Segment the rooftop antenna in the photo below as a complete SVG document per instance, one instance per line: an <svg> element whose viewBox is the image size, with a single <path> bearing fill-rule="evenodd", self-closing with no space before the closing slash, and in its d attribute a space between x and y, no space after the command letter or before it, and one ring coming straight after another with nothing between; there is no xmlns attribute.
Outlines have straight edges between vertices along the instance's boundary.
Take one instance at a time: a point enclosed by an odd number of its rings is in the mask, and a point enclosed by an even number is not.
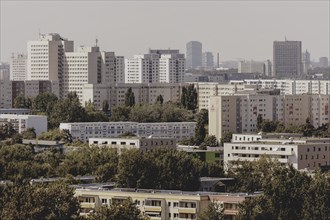
<svg viewBox="0 0 330 220"><path fill-rule="evenodd" d="M39 39L41 35L40 28L38 28L38 31Z"/></svg>
<svg viewBox="0 0 330 220"><path fill-rule="evenodd" d="M285 41L287 41L286 35L285 37Z"/></svg>
<svg viewBox="0 0 330 220"><path fill-rule="evenodd" d="M95 44L96 48L98 45L98 38L96 37Z"/></svg>

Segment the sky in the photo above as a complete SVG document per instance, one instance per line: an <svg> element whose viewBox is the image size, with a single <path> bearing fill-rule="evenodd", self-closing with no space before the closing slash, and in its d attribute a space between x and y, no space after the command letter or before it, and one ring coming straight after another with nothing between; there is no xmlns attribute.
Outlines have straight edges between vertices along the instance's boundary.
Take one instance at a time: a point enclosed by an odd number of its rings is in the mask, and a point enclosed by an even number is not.
<svg viewBox="0 0 330 220"><path fill-rule="evenodd" d="M0 61L9 61L12 53L26 53L27 40L38 40L38 33L58 33L64 37L74 41L75 48L81 45L88 46L94 46L96 37L101 50L113 51L118 55L130 57L136 54L147 53L149 48L163 48L180 49L181 53L186 53L186 43L192 40L200 41L203 45L203 51L220 52L220 60L229 60L248 59L261 60L272 59L272 53L273 41L286 39L302 41L303 50L309 49L312 60L324 56L329 56L330 0L320 1L310 0L300 1L181 1L110 1L16 1L0 0L0 25Z"/></svg>

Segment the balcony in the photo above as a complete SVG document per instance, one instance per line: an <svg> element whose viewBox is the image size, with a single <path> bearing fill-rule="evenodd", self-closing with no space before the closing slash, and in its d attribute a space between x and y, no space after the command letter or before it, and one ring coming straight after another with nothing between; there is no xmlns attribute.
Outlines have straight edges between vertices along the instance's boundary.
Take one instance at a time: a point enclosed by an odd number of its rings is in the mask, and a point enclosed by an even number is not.
<svg viewBox="0 0 330 220"><path fill-rule="evenodd" d="M162 209L161 206L151 206L145 205L144 208L145 212L161 212Z"/></svg>
<svg viewBox="0 0 330 220"><path fill-rule="evenodd" d="M82 209L83 208L89 208L94 209L95 207L95 203L83 202L80 203Z"/></svg>
<svg viewBox="0 0 330 220"><path fill-rule="evenodd" d="M179 213L194 214L196 214L196 208L191 208L179 207L178 210Z"/></svg>

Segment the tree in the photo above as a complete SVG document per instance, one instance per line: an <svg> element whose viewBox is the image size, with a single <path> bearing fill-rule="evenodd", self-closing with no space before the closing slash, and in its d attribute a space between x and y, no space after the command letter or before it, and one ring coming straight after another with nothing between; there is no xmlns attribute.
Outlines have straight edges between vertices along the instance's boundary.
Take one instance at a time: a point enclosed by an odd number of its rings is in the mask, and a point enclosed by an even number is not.
<svg viewBox="0 0 330 220"><path fill-rule="evenodd" d="M195 130L195 143L196 145L200 145L204 140L206 136L206 131L205 127L207 126L208 120L208 111L206 110L202 110L198 115L198 117Z"/></svg>
<svg viewBox="0 0 330 220"><path fill-rule="evenodd" d="M125 94L125 106L131 107L135 105L135 96L133 92L131 87L130 87Z"/></svg>
<svg viewBox="0 0 330 220"><path fill-rule="evenodd" d="M214 136L216 135L209 135L205 137L204 142L206 145L206 146L215 147L219 146L219 143L216 137Z"/></svg>
<svg viewBox="0 0 330 220"><path fill-rule="evenodd" d="M161 95L157 96L156 103L159 103L161 106L163 104L164 100L163 96L160 94Z"/></svg>
<svg viewBox="0 0 330 220"><path fill-rule="evenodd" d="M14 100L13 105L14 108L26 108L31 109L32 107L32 99L28 97L26 98L22 95L17 96Z"/></svg>
<svg viewBox="0 0 330 220"><path fill-rule="evenodd" d="M234 133L230 132L224 132L224 133L221 138L221 141L220 139L221 146L224 146L224 143L228 143L231 142L232 138L232 134Z"/></svg>
<svg viewBox="0 0 330 220"><path fill-rule="evenodd" d="M135 203L133 203L131 199L127 199L120 202L117 202L111 203L110 207L106 206L102 206L101 208L97 209L95 213L90 214L87 218L87 219L92 220L144 220L149 219L142 216L141 211L137 207Z"/></svg>
<svg viewBox="0 0 330 220"><path fill-rule="evenodd" d="M22 185L10 184L0 187L5 187L2 191L3 195L0 198L2 206L0 210L0 219L45 219L54 220L61 219L66 220L79 218L79 203L77 199L74 195L73 188L69 187L68 185L61 182L56 182L45 185L40 184L32 185L26 184Z"/></svg>
<svg viewBox="0 0 330 220"><path fill-rule="evenodd" d="M258 114L257 118L257 122L256 127L257 127L257 131L261 131L262 130L263 118L261 114Z"/></svg>
<svg viewBox="0 0 330 220"><path fill-rule="evenodd" d="M33 109L40 112L45 112L48 116L52 112L52 108L56 105L55 104L58 100L57 96L52 93L47 93L41 93L35 97L33 104Z"/></svg>
<svg viewBox="0 0 330 220"><path fill-rule="evenodd" d="M303 133L303 134L305 137L310 136L312 136L315 129L313 125L311 123L309 117L308 119L307 117L306 122L302 129Z"/></svg>
<svg viewBox="0 0 330 220"><path fill-rule="evenodd" d="M36 133L34 128L27 128L26 130L22 132L22 137L25 139L35 139L36 137Z"/></svg>
<svg viewBox="0 0 330 220"><path fill-rule="evenodd" d="M224 218L224 205L218 202L214 201L207 206L207 207L205 211L200 214L198 219L201 220L223 220Z"/></svg>
<svg viewBox="0 0 330 220"><path fill-rule="evenodd" d="M102 111L107 112L109 111L109 104L108 100L104 100L102 104Z"/></svg>
<svg viewBox="0 0 330 220"><path fill-rule="evenodd" d="M198 102L198 96L197 91L194 85L195 84L190 84L189 86L185 87L182 88L181 100L180 101L181 105L185 108L189 110L193 110L193 111L197 108Z"/></svg>

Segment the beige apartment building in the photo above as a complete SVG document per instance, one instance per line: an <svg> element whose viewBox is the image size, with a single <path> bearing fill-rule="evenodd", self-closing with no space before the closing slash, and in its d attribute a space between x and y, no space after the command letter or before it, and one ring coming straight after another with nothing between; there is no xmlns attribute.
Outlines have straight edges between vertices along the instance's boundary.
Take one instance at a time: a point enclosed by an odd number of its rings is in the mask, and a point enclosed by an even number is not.
<svg viewBox="0 0 330 220"><path fill-rule="evenodd" d="M115 84L87 84L83 85L83 90L82 103L88 102L89 100L94 103L97 108L101 109L104 101L108 101L110 107L114 107L125 103L125 94L129 88L132 88L132 92L134 93L135 99L135 104L152 104L156 103L157 97L161 94L165 102L170 101L174 103L179 102L181 98L182 87L187 86L189 84L173 83L175 84L161 83L146 83L142 84L136 83L117 83Z"/></svg>
<svg viewBox="0 0 330 220"><path fill-rule="evenodd" d="M26 115L6 114L0 114L0 127L3 126L8 125L10 122L12 125L14 130L15 130L19 133L21 133L29 128L34 128L37 135L41 134L43 132L47 132L47 116L37 115Z"/></svg>
<svg viewBox="0 0 330 220"><path fill-rule="evenodd" d="M292 164L295 169L302 170L316 170L322 166L330 166L330 138L310 138L281 136L275 137L262 134L258 135L254 134L234 134L231 143L224 143L224 163L226 168L234 161L252 161L257 160L264 155L277 160L283 164Z"/></svg>
<svg viewBox="0 0 330 220"><path fill-rule="evenodd" d="M89 212L103 205L109 205L115 202L119 202L130 198L134 202L141 211L143 215L147 216L152 220L183 220L198 219L198 215L204 211L211 202L218 202L224 207L225 219L232 220L236 220L239 211L238 204L242 202L247 198L252 197L257 195L238 194L240 193L233 194L210 192L189 192L174 190L133 189L122 188L108 189L104 189L97 187L91 188L87 188L77 185L75 191L75 195L81 203L81 215L88 215Z"/></svg>
<svg viewBox="0 0 330 220"><path fill-rule="evenodd" d="M314 127L318 127L322 125L330 122L330 112L329 114L330 99L328 95L310 95L306 94L298 95L284 95L250 94L246 95L234 94L236 95L214 96L210 98L209 119L209 135L215 135L219 140L225 132L252 133L257 132L257 118L259 114L266 120L283 122L285 126L292 125L300 125L305 124L307 118L309 118L311 123Z"/></svg>

